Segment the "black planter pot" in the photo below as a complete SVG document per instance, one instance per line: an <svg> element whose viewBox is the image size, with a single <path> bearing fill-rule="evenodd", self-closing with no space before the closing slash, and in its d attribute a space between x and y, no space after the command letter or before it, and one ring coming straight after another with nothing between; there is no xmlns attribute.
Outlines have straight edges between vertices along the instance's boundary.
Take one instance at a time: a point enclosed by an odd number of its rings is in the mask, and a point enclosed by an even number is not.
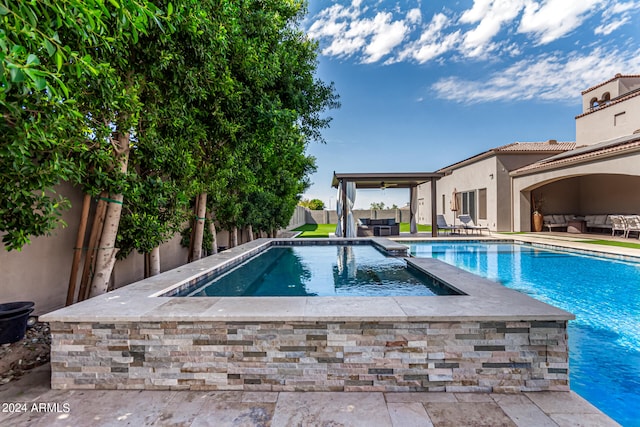
<svg viewBox="0 0 640 427"><path fill-rule="evenodd" d="M12 317L17 314L24 312L33 308L35 302L25 301L17 302L4 303L0 304L0 319L9 318L7 317Z"/></svg>
<svg viewBox="0 0 640 427"><path fill-rule="evenodd" d="M34 302L15 302L11 303L0 304L0 344L12 343L20 340L24 337L26 330L28 318L33 311Z"/></svg>

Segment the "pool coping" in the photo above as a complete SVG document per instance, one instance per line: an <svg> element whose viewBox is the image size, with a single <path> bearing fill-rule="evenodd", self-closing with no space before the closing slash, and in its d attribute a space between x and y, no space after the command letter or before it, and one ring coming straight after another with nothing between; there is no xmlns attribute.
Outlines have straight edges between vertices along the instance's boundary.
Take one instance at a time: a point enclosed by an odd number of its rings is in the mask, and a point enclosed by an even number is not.
<svg viewBox="0 0 640 427"><path fill-rule="evenodd" d="M40 320L48 322L179 321L348 321L482 321L571 320L575 318L573 314L539 301L519 292L434 259L403 257L407 263L465 294L448 296L360 297L170 297L160 296L205 274L214 274L230 263L240 263L272 245L344 244L350 242L368 242L393 254L399 254L407 250L406 246L387 238L357 238L351 239L259 239L143 280L59 310L40 316Z"/></svg>

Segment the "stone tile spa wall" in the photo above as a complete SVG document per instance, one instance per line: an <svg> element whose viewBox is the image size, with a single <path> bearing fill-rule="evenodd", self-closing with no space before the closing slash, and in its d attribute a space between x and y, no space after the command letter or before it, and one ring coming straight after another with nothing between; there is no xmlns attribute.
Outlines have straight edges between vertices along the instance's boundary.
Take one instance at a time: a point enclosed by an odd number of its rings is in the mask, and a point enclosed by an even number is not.
<svg viewBox="0 0 640 427"><path fill-rule="evenodd" d="M182 321L178 322L52 323L52 389L232 390L297 391L414 391L489 392L504 393L549 390L568 391L568 345L565 321L367 322L316 321L282 322Z"/></svg>

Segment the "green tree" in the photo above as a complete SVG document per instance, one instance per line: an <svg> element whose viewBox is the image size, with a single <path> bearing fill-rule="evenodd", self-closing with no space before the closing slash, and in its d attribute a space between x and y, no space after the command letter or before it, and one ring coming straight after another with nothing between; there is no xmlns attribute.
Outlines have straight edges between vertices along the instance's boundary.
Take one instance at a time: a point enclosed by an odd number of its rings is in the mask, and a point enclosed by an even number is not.
<svg viewBox="0 0 640 427"><path fill-rule="evenodd" d="M326 207L323 201L319 199L315 199L307 200L309 199L304 199L299 202L299 205L307 208L313 210L322 210Z"/></svg>
<svg viewBox="0 0 640 427"><path fill-rule="evenodd" d="M277 0L263 1L249 0L237 3L239 24L229 56L231 75L234 80L237 97L230 98L221 107L225 114L223 123L210 122L208 140L217 142L214 146L205 146L203 152L208 154L206 167L198 168L210 178L216 177L208 190L219 222L233 234L240 227L255 227L254 218L263 217L266 203L277 197L281 206L285 206L286 221L281 218L282 213L273 210L273 218L277 218L268 230L287 224L306 182L303 174L290 179L282 162L290 160L288 154L293 153L306 159L303 154L306 143L312 140L321 140L320 130L328 125L329 119L319 117L326 108L337 106L336 96L332 87L314 78L317 46L294 26L306 11L302 1L281 2ZM271 176L270 167L282 168L287 179ZM276 193L272 186L273 182L287 183L285 188L282 184ZM252 204L258 199L265 202L257 207Z"/></svg>
<svg viewBox="0 0 640 427"><path fill-rule="evenodd" d="M370 205L370 209L377 210L381 210L385 209L385 203L383 202L372 202Z"/></svg>
<svg viewBox="0 0 640 427"><path fill-rule="evenodd" d="M3 0L0 4L0 110L4 119L0 122L0 191L3 195L0 205L0 231L4 231L3 242L7 250L18 249L30 242L32 236L46 235L61 223L60 212L69 207L68 201L54 193L54 187L62 180L81 180L81 170L72 154L92 149L85 120L85 112L79 104L77 95L85 90L88 80L113 85L115 77L113 68L95 55L97 51L109 50L120 44L132 42L145 30L149 18L155 19L157 10L146 1L59 0L23 1Z"/></svg>

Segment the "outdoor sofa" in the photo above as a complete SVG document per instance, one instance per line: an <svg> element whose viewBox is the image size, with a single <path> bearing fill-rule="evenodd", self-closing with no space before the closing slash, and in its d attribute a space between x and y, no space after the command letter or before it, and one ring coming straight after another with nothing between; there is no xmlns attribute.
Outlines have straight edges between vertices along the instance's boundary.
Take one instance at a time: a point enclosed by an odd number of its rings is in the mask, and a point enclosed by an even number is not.
<svg viewBox="0 0 640 427"><path fill-rule="evenodd" d="M566 231L569 222L573 220L584 220L586 224L586 229L589 231L612 231L612 225L608 214L594 214L581 216L572 214L546 214L543 218L543 227L549 231Z"/></svg>
<svg viewBox="0 0 640 427"><path fill-rule="evenodd" d="M396 222L394 218L384 219L359 218L357 237L384 236L396 236L400 234L400 225Z"/></svg>

